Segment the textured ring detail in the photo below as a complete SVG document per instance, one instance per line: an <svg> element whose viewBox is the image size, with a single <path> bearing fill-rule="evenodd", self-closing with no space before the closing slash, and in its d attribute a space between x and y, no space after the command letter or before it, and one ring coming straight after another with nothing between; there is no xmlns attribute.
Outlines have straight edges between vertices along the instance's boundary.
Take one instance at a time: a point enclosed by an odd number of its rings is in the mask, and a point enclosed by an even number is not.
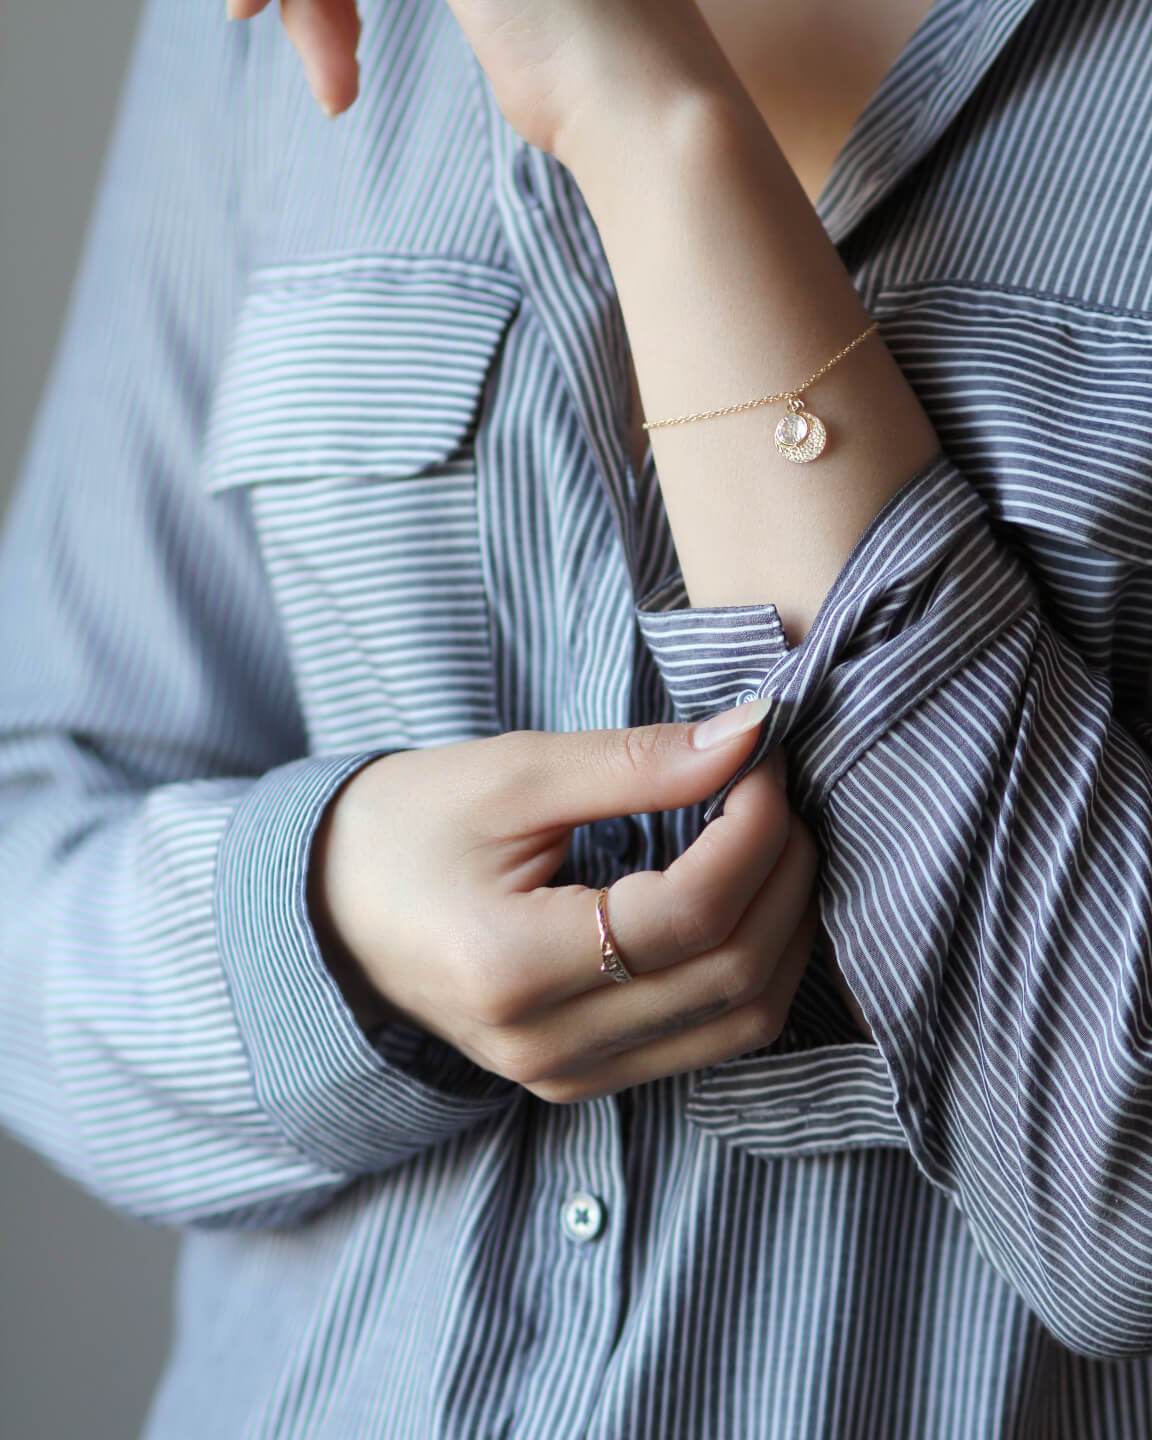
<svg viewBox="0 0 1152 1440"><path fill-rule="evenodd" d="M596 908L601 956L600 972L608 972L617 983L628 983L634 978L627 969L610 929L607 916L607 907L608 886L599 890L596 897Z"/></svg>

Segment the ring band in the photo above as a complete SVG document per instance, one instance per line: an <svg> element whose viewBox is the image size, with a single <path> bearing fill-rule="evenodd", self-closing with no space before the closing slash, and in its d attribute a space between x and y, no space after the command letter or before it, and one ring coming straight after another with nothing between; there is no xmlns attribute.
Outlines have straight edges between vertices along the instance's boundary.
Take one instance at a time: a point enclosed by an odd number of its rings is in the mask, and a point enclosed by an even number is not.
<svg viewBox="0 0 1152 1440"><path fill-rule="evenodd" d="M626 983L634 978L626 968L609 926L606 909L608 892L608 888L604 887L598 891L596 899L596 909L602 961L599 970L611 975L617 983Z"/></svg>

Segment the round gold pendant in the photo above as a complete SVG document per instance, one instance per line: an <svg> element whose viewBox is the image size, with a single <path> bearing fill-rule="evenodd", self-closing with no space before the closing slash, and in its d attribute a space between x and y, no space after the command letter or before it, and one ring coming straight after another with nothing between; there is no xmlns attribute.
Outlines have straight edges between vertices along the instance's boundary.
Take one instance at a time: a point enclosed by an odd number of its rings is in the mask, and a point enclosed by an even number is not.
<svg viewBox="0 0 1152 1440"><path fill-rule="evenodd" d="M825 448L827 438L826 429L818 417L803 408L789 411L779 422L775 430L774 439L778 451L786 458L795 463L807 463L817 458Z"/></svg>

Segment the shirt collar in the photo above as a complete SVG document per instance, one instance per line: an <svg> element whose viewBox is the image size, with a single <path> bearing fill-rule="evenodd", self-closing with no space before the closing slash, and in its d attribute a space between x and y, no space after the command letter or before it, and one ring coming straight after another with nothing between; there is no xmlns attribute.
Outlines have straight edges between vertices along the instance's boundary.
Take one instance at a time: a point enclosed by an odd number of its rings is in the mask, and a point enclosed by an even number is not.
<svg viewBox="0 0 1152 1440"><path fill-rule="evenodd" d="M936 0L854 125L815 206L834 244L840 244L944 134L975 88L1038 0Z"/></svg>

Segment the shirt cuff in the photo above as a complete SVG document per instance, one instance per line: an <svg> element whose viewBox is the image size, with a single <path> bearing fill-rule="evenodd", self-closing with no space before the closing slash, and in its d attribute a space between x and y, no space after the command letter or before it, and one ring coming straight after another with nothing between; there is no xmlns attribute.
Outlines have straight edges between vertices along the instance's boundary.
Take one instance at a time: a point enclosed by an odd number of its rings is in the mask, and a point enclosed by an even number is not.
<svg viewBox="0 0 1152 1440"><path fill-rule="evenodd" d="M314 1161L351 1175L389 1168L504 1109L520 1089L514 1082L484 1070L435 1036L403 1021L390 1021L368 1035L360 1028L324 959L306 902L310 849L327 805L350 775L388 751L380 750L327 757L309 757L274 769L255 784L233 814L221 840L214 897L217 941L260 1103L290 1141Z"/></svg>
<svg viewBox="0 0 1152 1440"><path fill-rule="evenodd" d="M679 571L636 601L636 620L663 678L678 719L691 721L739 703L764 697L773 700L754 751L708 806L706 820L718 813L729 790L773 747L789 739L790 789L802 814L818 811L836 782L872 743L966 663L1035 600L1035 586L1020 560L992 536L986 503L946 454L940 452L885 503L857 541L800 645L788 643L775 603L725 607L690 607Z"/></svg>

